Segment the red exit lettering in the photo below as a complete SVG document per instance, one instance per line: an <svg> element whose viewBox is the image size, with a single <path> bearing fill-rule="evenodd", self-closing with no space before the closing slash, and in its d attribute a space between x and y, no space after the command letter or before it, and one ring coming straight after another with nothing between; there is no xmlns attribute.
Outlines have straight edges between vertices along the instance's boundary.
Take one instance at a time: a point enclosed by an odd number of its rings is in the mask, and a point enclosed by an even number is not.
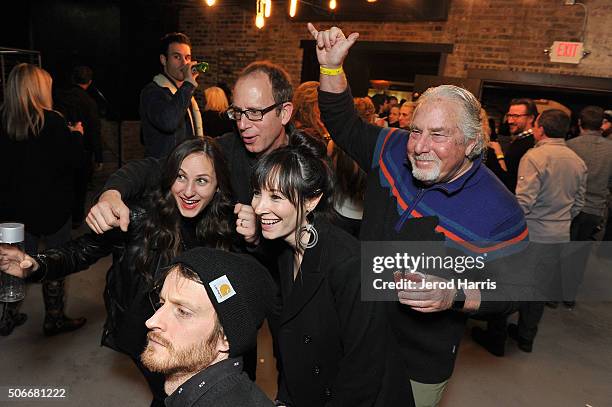
<svg viewBox="0 0 612 407"><path fill-rule="evenodd" d="M557 48L557 56L564 57L575 57L578 48L578 44L574 43L559 43L558 47Z"/></svg>

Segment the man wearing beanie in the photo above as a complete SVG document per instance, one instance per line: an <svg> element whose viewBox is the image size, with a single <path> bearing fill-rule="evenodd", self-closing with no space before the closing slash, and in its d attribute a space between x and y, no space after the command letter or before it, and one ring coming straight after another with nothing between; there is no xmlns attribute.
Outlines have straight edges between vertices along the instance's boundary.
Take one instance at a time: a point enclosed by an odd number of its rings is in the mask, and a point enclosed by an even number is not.
<svg viewBox="0 0 612 407"><path fill-rule="evenodd" d="M145 323L149 330L147 346L141 356L143 364L152 371L163 373L166 377L165 390L170 396L164 401L167 407L228 406L275 406L243 371L243 365L241 355L255 346L258 329L264 318L273 311L275 294L273 281L266 270L250 257L202 247L187 251L175 258L164 280L156 313Z"/></svg>

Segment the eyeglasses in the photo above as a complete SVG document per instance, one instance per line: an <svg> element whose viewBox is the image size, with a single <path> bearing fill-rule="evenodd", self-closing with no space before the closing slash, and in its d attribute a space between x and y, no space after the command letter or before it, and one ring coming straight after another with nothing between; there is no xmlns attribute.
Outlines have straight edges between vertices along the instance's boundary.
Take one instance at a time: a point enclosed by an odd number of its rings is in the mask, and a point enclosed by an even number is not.
<svg viewBox="0 0 612 407"><path fill-rule="evenodd" d="M231 120L239 121L243 114L251 121L262 121L265 114L287 102L279 102L263 109L251 109L241 110L234 107L230 107L226 112L227 116Z"/></svg>
<svg viewBox="0 0 612 407"><path fill-rule="evenodd" d="M508 119L513 118L511 119L516 119L520 117L526 116L530 116L530 114L506 114L506 116Z"/></svg>

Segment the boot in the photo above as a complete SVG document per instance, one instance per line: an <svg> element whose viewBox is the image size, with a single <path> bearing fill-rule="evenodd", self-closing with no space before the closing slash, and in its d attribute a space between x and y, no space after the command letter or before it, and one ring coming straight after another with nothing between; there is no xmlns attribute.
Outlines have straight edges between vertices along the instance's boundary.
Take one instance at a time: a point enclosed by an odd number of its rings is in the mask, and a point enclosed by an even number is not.
<svg viewBox="0 0 612 407"><path fill-rule="evenodd" d="M533 341L525 339L519 336L518 328L518 324L508 324L508 336L513 339L517 342L518 348L524 352L531 353L533 348Z"/></svg>
<svg viewBox="0 0 612 407"><path fill-rule="evenodd" d="M1 303L2 311L2 315L0 319L0 336L7 336L11 334L14 328L21 325L25 323L27 319L27 315L18 311L19 305L21 304L21 300L17 302L5 303Z"/></svg>
<svg viewBox="0 0 612 407"><path fill-rule="evenodd" d="M477 326L472 328L472 339L478 344L484 348L490 353L498 357L503 357L505 354L505 337L493 334L489 331Z"/></svg>
<svg viewBox="0 0 612 407"><path fill-rule="evenodd" d="M81 328L86 322L86 318L78 318L72 319L67 317L64 313L64 279L49 281L43 283L43 295L45 307L45 318L43 327L43 331L46 336L51 336L66 332L69 332Z"/></svg>

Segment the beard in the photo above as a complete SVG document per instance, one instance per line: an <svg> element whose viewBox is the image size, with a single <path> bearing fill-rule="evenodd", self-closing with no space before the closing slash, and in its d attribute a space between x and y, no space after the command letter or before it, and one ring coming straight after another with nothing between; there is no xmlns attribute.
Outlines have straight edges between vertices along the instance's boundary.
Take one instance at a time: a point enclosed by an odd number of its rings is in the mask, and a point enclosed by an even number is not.
<svg viewBox="0 0 612 407"><path fill-rule="evenodd" d="M408 157L412 167L412 173L414 178L420 181L425 182L435 182L439 178L441 170L441 161L435 154L429 153L430 154L413 155L415 156L409 154ZM416 162L421 160L426 160L435 162L435 167L429 170L421 169L417 168Z"/></svg>
<svg viewBox="0 0 612 407"><path fill-rule="evenodd" d="M158 334L150 331L147 336L149 340L145 349L141 355L141 360L144 366L153 372L157 372L169 376L179 374L198 372L210 366L217 357L219 353L216 349L216 342L208 338L198 343L192 344L184 348L174 348L172 344L163 338ZM156 350L154 345L149 341L152 339L165 347L166 355L160 355L161 350Z"/></svg>

